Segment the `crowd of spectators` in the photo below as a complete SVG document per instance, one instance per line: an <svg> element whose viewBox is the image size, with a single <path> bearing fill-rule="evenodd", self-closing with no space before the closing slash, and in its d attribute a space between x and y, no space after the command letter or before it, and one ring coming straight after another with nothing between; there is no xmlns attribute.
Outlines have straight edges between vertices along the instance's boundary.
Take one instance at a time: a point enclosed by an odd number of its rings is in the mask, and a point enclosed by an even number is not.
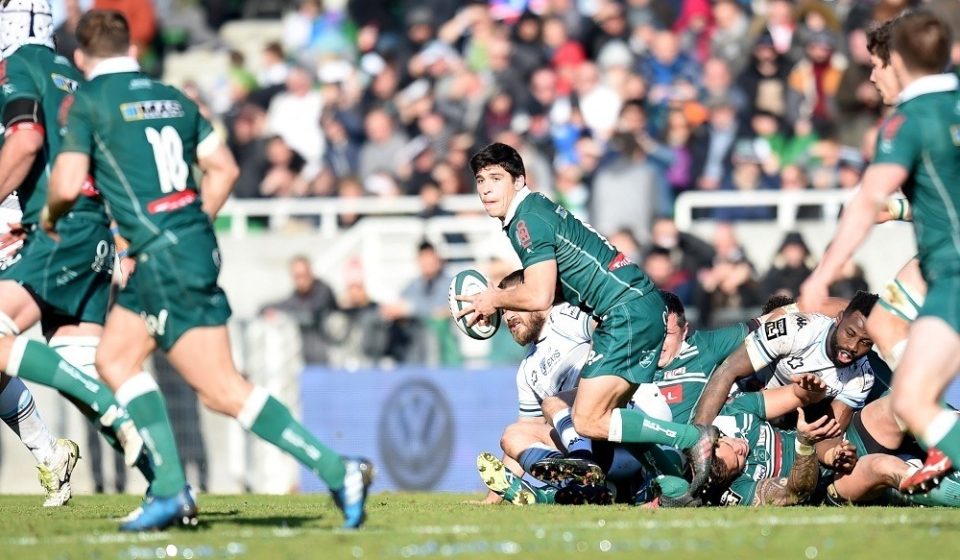
<svg viewBox="0 0 960 560"><path fill-rule="evenodd" d="M216 30L233 17L275 18L282 27L282 41L263 44L257 61L231 50L223 87L207 92L190 83L186 89L224 132L242 168L236 197L384 197L419 194L426 204L425 218L446 213L438 203L446 196L473 192L467 159L479 147L496 140L517 147L527 165L528 182L616 241L662 287L675 291L707 323L723 320L723 310L750 308L777 290L792 294L815 264L800 234L787 234L779 251L759 269L747 259L731 227L722 222L709 242L678 231L671 219L676 196L687 191L821 190L854 188L871 157L875 136L884 108L871 82L865 29L921 2L914 0L277 0L265 1L125 0L59 0L65 7L58 34L68 35L81 9L110 4L130 12L140 42L148 50L201 46L225 50ZM409 302L432 298L430 280L420 279L419 295L406 294L406 303L372 301L350 290L338 309L372 318L371 305L382 320L427 324L432 308L413 318ZM771 208L724 208L706 216L725 222L771 218ZM960 3L948 0L922 1L960 31ZM839 291L845 293L863 284L862 273L852 264ZM800 207L797 219L822 219L820 207ZM390 354L391 333L384 330L380 352ZM347 228L363 216L343 215L339 225Z"/></svg>

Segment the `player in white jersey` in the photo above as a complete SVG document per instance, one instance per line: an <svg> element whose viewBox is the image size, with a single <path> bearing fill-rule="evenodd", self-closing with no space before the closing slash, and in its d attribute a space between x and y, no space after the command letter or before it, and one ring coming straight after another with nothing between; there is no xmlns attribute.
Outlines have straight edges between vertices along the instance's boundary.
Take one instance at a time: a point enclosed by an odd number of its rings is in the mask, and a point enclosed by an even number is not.
<svg viewBox="0 0 960 560"><path fill-rule="evenodd" d="M20 379L0 374L0 419L14 431L38 461L38 471L41 483L48 494L44 506L61 506L69 500L72 494L70 478L79 455L77 444L67 439L58 439L53 436L39 414L32 394ZM23 244L23 238L15 233L10 235L12 225L20 223L22 213L18 197L14 192L0 202L0 271L19 259L19 251Z"/></svg>
<svg viewBox="0 0 960 560"><path fill-rule="evenodd" d="M831 407L835 418L844 430L856 409L862 408L872 387L875 376L866 356L874 344L865 330L866 321L878 297L874 294L858 292L837 319L815 314L795 313L765 321L761 328L748 336L743 345L720 365L708 383L695 414L694 422L713 421L737 379L749 377L770 365L775 364L770 386L778 386L790 383L791 375L812 373L823 379L828 388L828 397L832 397Z"/></svg>

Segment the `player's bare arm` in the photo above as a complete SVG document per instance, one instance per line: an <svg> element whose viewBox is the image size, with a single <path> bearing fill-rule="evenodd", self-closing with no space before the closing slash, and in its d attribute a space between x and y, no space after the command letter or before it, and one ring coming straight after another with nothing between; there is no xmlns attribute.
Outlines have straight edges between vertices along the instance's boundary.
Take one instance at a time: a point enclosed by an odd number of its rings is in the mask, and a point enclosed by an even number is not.
<svg viewBox="0 0 960 560"><path fill-rule="evenodd" d="M764 407L767 419L775 418L788 413L799 407L815 404L825 398L828 387L819 376L809 374L796 375L792 377L793 383L780 387L764 390L762 394L764 401Z"/></svg>
<svg viewBox="0 0 960 560"><path fill-rule="evenodd" d="M64 152L59 154L55 162L48 189L48 202L41 220L41 225L47 232L53 232L57 221L69 211L81 193L83 184L88 174L90 166L90 159L89 155L77 152Z"/></svg>
<svg viewBox="0 0 960 560"><path fill-rule="evenodd" d="M239 169L231 151L212 133L208 139L203 141L198 148L198 165L204 173L201 185L201 193L203 210L211 219L215 218L232 191L235 182L239 174ZM213 144L204 144L209 142Z"/></svg>
<svg viewBox="0 0 960 560"><path fill-rule="evenodd" d="M727 357L724 361L711 376L705 387L694 416L693 423L698 424L710 424L716 417L726 400L731 388L737 379L744 378L756 373L745 345L741 345L734 353Z"/></svg>
<svg viewBox="0 0 960 560"><path fill-rule="evenodd" d="M481 318L491 316L499 309L507 309L519 311L542 311L547 309L554 303L558 274L556 260L547 260L532 265L524 269L524 282L514 287L502 290L492 286L483 292L470 296L458 296L458 300L472 304L463 309L457 317L458 319L474 313L467 325L472 325Z"/></svg>
<svg viewBox="0 0 960 560"><path fill-rule="evenodd" d="M36 121L42 113L39 109L37 101L30 99L17 99L7 103L2 117L7 133L0 155L0 200L4 199L21 186L28 176L36 156L43 148L45 139L43 125Z"/></svg>
<svg viewBox="0 0 960 560"><path fill-rule="evenodd" d="M797 409L798 415L797 430L796 459L788 477L768 479L762 481L758 484L756 494L756 505L764 505L787 506L799 504L810 496L816 487L819 473L819 463L813 446L826 432L828 418L824 416L811 423L807 423L802 409Z"/></svg>
<svg viewBox="0 0 960 560"><path fill-rule="evenodd" d="M890 163L872 164L865 173L862 187L846 205L843 212L832 242L825 252L821 261L811 276L801 285L801 296L799 302L801 308L818 308L827 296L828 287L843 266L853 255L856 250L864 241L870 229L876 222L881 208L885 207L887 199L903 185L908 176L908 170L899 165Z"/></svg>

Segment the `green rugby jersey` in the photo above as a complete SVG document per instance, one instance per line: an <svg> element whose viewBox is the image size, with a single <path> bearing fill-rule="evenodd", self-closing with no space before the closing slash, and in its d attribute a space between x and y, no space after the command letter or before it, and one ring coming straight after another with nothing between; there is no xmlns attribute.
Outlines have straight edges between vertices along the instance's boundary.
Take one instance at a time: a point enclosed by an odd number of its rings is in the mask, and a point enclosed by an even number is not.
<svg viewBox="0 0 960 560"><path fill-rule="evenodd" d="M796 431L777 429L765 420L765 407L762 392L742 394L725 405L714 423L724 435L746 440L750 450L747 456L743 473L732 482L729 489L721 496L721 505L752 505L756 497L756 493L759 482L765 479L788 476L795 460Z"/></svg>
<svg viewBox="0 0 960 560"><path fill-rule="evenodd" d="M601 317L623 297L629 294L639 298L654 289L653 283L638 266L630 261L601 235L560 206L539 193L533 193L524 188L516 196L504 221L504 229L524 268L540 262L556 259L558 270L558 280L564 300L589 312L596 317Z"/></svg>
<svg viewBox="0 0 960 560"><path fill-rule="evenodd" d="M82 81L82 75L67 59L46 46L29 44L20 47L0 64L4 69L2 73L3 105L21 99L27 99L39 103L42 113L39 118L44 144L23 184L17 187L17 191L23 211L23 223L34 224L38 222L40 213L46 203L48 182L52 164L62 145L62 128L65 123L65 113L70 104L73 93ZM73 209L102 212L103 206L93 198L97 193L86 186L83 195ZM13 125L14 130L19 126L37 126L27 123Z"/></svg>
<svg viewBox="0 0 960 560"><path fill-rule="evenodd" d="M720 364L742 344L749 331L746 323L739 323L722 329L697 331L685 340L677 357L665 367L657 370L653 379L671 409L674 422L689 423L693 412L712 373Z"/></svg>
<svg viewBox="0 0 960 560"><path fill-rule="evenodd" d="M168 231L199 225L209 225L209 219L203 212L192 169L200 154L218 146L220 142L208 121L200 115L198 106L177 89L152 79L141 72L132 59L116 58L103 61L88 81L79 88L70 111L62 151L90 154L96 185L105 200L122 236L130 241L130 253L134 254L150 241Z"/></svg>
<svg viewBox="0 0 960 560"><path fill-rule="evenodd" d="M877 139L875 163L891 163L904 167L910 174L902 188L911 204L921 266L928 281L939 274L960 274L960 167L960 95L957 77L951 73L922 77L910 84L901 94L896 110L882 124Z"/></svg>

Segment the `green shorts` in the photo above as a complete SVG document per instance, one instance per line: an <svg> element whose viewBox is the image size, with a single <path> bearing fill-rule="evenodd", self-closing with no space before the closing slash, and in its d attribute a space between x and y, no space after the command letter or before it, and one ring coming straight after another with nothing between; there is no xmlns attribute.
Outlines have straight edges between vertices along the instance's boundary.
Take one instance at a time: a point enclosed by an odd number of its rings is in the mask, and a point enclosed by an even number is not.
<svg viewBox="0 0 960 560"><path fill-rule="evenodd" d="M87 322L104 325L109 299L115 252L113 239L106 216L96 213L70 212L60 221L57 228L60 239L58 243L38 228L29 234L21 252L0 274L0 280L13 280L26 288L37 302L43 315L44 331L68 323Z"/></svg>
<svg viewBox="0 0 960 560"><path fill-rule="evenodd" d="M601 318L592 338L592 348L581 374L585 379L607 375L620 377L634 384L651 382L658 363L665 336L666 312L664 300L657 289L641 297L630 297L607 311Z"/></svg>
<svg viewBox="0 0 960 560"><path fill-rule="evenodd" d="M951 274L938 277L929 282L926 298L919 312L919 317L937 317L946 322L955 332L960 333L960 274Z"/></svg>
<svg viewBox="0 0 960 560"><path fill-rule="evenodd" d="M193 327L224 326L232 313L226 295L217 283L220 267L220 255L215 235L209 226L201 226L174 233L169 231L144 246L136 256L136 269L117 298L117 304L142 316L149 331L163 350L170 350L180 337Z"/></svg>

